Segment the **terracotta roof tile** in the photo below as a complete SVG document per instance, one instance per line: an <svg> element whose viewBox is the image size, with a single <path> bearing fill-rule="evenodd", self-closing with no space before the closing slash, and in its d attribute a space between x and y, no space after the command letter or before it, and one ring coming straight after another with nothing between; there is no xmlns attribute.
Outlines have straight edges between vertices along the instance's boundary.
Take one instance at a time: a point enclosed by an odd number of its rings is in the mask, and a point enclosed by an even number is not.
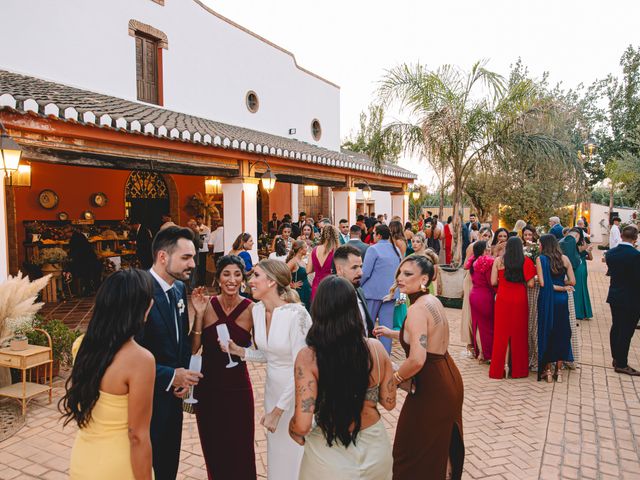
<svg viewBox="0 0 640 480"><path fill-rule="evenodd" d="M53 103L59 110L57 116L64 119L66 109L71 107L78 112L78 123L92 123L83 117L85 113L89 112L95 115L95 124L101 125L101 117L106 114L111 118L111 127L123 126L123 119L126 131L132 131L132 123L137 121L140 125L140 131L145 132L145 125L150 124L154 126L153 135L162 136L159 132L160 126L166 128L166 136L171 138L173 129L177 129L179 139L188 134L187 141L196 142L193 135L200 134L199 143L208 143L248 151L260 151L266 155L297 159L302 162L326 164L367 171L376 171L373 162L365 155L346 151L338 152L300 141L173 111L157 106L132 101L97 93L11 72L0 70L0 108L7 107L23 112L29 110L29 101L36 102L39 114L45 114L45 107ZM412 180L417 178L415 174L396 165L386 164L381 167L380 173L390 176Z"/></svg>

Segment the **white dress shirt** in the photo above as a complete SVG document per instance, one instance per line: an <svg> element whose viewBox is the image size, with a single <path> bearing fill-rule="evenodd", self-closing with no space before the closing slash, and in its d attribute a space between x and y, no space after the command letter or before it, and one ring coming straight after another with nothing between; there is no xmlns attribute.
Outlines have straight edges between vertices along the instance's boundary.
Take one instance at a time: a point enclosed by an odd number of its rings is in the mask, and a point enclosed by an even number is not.
<svg viewBox="0 0 640 480"><path fill-rule="evenodd" d="M168 293L167 293L170 289L174 288L173 285L170 285L151 268L149 271L151 275L155 278L163 290L167 299L168 303L171 304ZM179 334L178 321L175 309L173 313L176 332L176 339L179 344ZM168 392L172 385L175 378L175 370L172 378L166 390Z"/></svg>
<svg viewBox="0 0 640 480"><path fill-rule="evenodd" d="M224 246L224 242L223 227L219 226L216 230L211 233L209 237L209 242L213 247L213 253L223 253L225 250Z"/></svg>
<svg viewBox="0 0 640 480"><path fill-rule="evenodd" d="M609 244L609 248L612 249L619 245L621 241L621 235L620 230L618 225L614 224L613 224L610 229Z"/></svg>
<svg viewBox="0 0 640 480"><path fill-rule="evenodd" d="M365 337L368 337L368 328L366 320L366 316L365 307L359 295L356 294L356 299L357 297L359 312L360 310L362 320L364 325Z"/></svg>
<svg viewBox="0 0 640 480"><path fill-rule="evenodd" d="M202 246L199 251L201 253L209 253L209 245L211 242L210 238L211 236L211 231L209 227L203 224L203 225L198 226L199 236L200 234L201 242Z"/></svg>

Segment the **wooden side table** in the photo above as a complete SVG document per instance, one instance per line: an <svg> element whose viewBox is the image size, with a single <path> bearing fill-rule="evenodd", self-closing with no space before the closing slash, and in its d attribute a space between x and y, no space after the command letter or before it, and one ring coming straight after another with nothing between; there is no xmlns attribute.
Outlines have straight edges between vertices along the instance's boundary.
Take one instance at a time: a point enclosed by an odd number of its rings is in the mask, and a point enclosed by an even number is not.
<svg viewBox="0 0 640 480"><path fill-rule="evenodd" d="M16 399L21 402L23 417L26 413L26 407L31 398L37 395L48 392L50 404L52 400L52 387L53 357L51 345L51 339L49 335L41 329L36 329L45 333L49 341L49 347L32 345L29 345L27 349L20 351L15 351L8 348L4 348L0 349L0 366L21 370L22 381L5 387L0 388L0 396L4 396ZM45 365L45 384L37 383L38 378L37 371L35 377L35 382L31 381L27 381L27 371L29 371L29 380L32 380L32 368Z"/></svg>

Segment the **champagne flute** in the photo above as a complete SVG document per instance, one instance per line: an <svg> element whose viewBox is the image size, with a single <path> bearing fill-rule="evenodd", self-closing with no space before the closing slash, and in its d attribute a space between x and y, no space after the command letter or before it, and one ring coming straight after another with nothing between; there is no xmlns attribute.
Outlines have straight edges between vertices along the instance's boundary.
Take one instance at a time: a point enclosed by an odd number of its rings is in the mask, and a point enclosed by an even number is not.
<svg viewBox="0 0 640 480"><path fill-rule="evenodd" d="M193 371L200 372L202 367L202 356L198 355L192 355L190 360L189 369ZM183 402L189 404L195 404L199 401L193 397L194 387L195 386L191 386L190 389L189 397Z"/></svg>
<svg viewBox="0 0 640 480"><path fill-rule="evenodd" d="M229 354L228 347L230 338L230 334L228 328L226 324L216 325L217 334L220 341L222 343L226 346L227 350L227 354L230 362L226 366L226 368L232 368L238 365L238 363L232 360L230 353Z"/></svg>

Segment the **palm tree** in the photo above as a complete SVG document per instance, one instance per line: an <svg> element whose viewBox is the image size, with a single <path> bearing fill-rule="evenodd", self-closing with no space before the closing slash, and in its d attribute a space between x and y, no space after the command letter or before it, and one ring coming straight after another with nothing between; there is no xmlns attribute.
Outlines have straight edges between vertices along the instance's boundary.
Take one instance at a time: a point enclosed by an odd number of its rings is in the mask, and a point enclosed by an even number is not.
<svg viewBox="0 0 640 480"><path fill-rule="evenodd" d="M510 159L523 155L560 160L568 165L575 163L574 156L564 143L543 132L532 130L531 126L539 123L539 119L549 114L552 106L545 102L537 84L527 78L512 78L507 82L500 75L485 68L486 62L476 62L468 73L448 64L432 71L420 64L403 64L387 71L379 85L379 96L385 105L394 106L408 116L407 120L392 123L385 128L389 135L401 135L405 150L428 160L432 165L445 166L451 179L453 194L454 263L460 264L462 241L461 216L462 199L466 181L480 159Z"/></svg>

